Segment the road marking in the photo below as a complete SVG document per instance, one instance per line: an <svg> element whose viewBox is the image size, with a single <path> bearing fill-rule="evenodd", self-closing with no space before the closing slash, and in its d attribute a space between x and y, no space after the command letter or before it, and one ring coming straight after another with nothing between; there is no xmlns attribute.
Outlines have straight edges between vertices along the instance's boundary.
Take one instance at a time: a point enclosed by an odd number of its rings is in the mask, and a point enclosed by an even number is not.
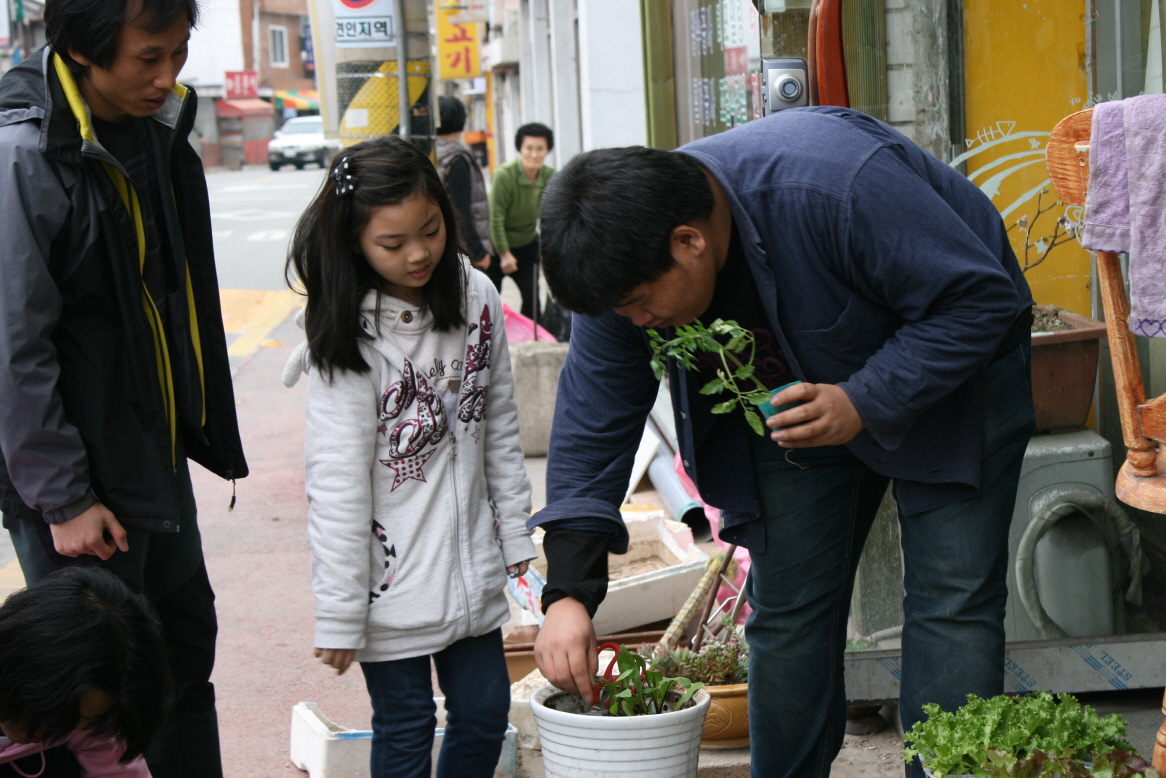
<svg viewBox="0 0 1166 778"><path fill-rule="evenodd" d="M261 231L253 233L247 236L247 240L252 241L276 241L285 240L291 232L285 229L277 229L275 230Z"/></svg>
<svg viewBox="0 0 1166 778"><path fill-rule="evenodd" d="M18 590L25 588L25 580L17 559L14 559L0 569L0 603L10 594Z"/></svg>
<svg viewBox="0 0 1166 778"><path fill-rule="evenodd" d="M222 289L220 293L225 333L239 335L228 348L228 356L247 356L269 338L270 332L283 321L296 308L302 304L302 296L290 290L242 290Z"/></svg>
<svg viewBox="0 0 1166 778"><path fill-rule="evenodd" d="M216 219L221 219L244 222L278 218L294 217L298 215L298 212L290 211L278 211L256 208L254 209L245 209L236 211L216 212L212 211L212 217Z"/></svg>

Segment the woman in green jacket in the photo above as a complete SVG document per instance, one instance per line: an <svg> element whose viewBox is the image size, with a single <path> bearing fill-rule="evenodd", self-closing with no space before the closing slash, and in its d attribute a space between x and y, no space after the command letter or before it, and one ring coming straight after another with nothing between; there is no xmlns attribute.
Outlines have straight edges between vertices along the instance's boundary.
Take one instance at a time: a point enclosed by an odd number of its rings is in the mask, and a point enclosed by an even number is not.
<svg viewBox="0 0 1166 778"><path fill-rule="evenodd" d="M553 130L539 122L522 125L516 132L515 143L521 157L498 167L493 176L489 195L491 240L499 261L497 267L492 266L487 272L500 288L503 275L512 275L522 295L521 314L536 319L536 300L539 248L537 225L543 190L555 171L544 164L547 153L554 148Z"/></svg>

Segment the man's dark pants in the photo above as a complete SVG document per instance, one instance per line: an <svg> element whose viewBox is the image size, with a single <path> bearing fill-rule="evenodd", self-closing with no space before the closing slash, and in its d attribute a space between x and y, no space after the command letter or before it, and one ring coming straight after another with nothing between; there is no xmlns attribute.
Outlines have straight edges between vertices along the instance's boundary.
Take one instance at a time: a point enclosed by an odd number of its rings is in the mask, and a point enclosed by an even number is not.
<svg viewBox="0 0 1166 778"><path fill-rule="evenodd" d="M49 527L44 521L22 521L8 518L12 540L27 584L32 584L58 568L70 565L100 565L109 569L147 597L155 609L162 624L175 684L173 707L168 722L145 755L148 766L154 778L221 778L222 772L214 691L210 678L214 662L217 625L213 594L203 558L195 501L185 458L179 458L178 487L181 506L180 533L162 533L128 530L129 553L116 552L106 563L91 555L69 558L56 553Z"/></svg>
<svg viewBox="0 0 1166 778"><path fill-rule="evenodd" d="M533 320L538 303L537 283L540 266L539 257L539 239L536 235L534 242L521 247L512 247L511 252L517 261L517 269L510 275L521 292L521 314ZM500 261L495 257L486 272L500 292L505 274L502 273Z"/></svg>
<svg viewBox="0 0 1166 778"><path fill-rule="evenodd" d="M767 553L754 555L745 593L753 610L745 630L751 649L749 692L752 777L757 778L815 778L827 775L843 741L846 695L842 670L848 612L859 556L889 482L841 447L789 450L758 436L752 446L767 535ZM1003 691L1007 540L1025 448L1034 428L1030 383L1029 348L1026 342L1000 356L985 369L985 420L980 492L973 498L922 513L899 516L904 566L905 622L902 639L901 716L905 729L923 717L922 704L933 702L950 711L963 704L969 692L988 698ZM912 778L922 778L922 770L915 764Z"/></svg>

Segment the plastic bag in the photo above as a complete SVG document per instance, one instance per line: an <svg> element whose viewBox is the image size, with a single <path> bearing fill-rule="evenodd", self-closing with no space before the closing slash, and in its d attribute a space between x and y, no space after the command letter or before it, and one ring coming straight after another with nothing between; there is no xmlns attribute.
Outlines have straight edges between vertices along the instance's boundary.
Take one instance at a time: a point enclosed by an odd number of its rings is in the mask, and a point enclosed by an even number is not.
<svg viewBox="0 0 1166 778"><path fill-rule="evenodd" d="M529 318L511 309L507 304L503 302L503 317L508 341L512 343L529 341L534 339L534 322ZM556 338L543 327L538 326L538 340L548 342L558 342Z"/></svg>

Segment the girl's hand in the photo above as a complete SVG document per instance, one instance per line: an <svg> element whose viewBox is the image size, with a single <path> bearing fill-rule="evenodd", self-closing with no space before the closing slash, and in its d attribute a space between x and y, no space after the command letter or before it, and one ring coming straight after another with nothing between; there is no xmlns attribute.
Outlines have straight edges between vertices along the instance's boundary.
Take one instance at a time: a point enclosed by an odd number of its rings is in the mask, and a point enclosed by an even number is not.
<svg viewBox="0 0 1166 778"><path fill-rule="evenodd" d="M500 254L500 267L503 273L508 275L514 273L518 267L518 261L512 252L508 251Z"/></svg>
<svg viewBox="0 0 1166 778"><path fill-rule="evenodd" d="M323 649L318 647L314 649L314 656L321 659L322 663L331 666L337 670L337 674L340 675L346 671L353 661L355 650L351 649Z"/></svg>
<svg viewBox="0 0 1166 778"><path fill-rule="evenodd" d="M506 568L507 572L511 578L517 578L523 576L526 572L528 568L528 561L524 561L515 565L511 565Z"/></svg>

